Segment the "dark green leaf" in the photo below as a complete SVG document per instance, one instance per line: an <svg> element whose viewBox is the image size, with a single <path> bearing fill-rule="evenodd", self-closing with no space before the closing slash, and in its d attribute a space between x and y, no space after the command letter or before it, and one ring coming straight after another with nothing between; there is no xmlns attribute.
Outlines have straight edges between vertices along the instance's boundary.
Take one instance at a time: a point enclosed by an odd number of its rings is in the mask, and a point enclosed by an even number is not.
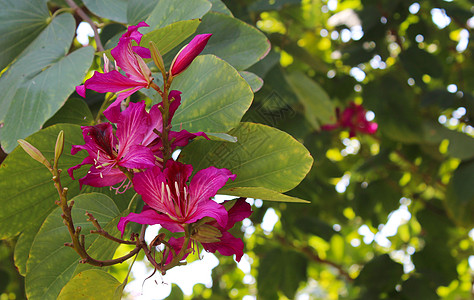
<svg viewBox="0 0 474 300"><path fill-rule="evenodd" d="M448 186L447 196L446 197L448 208L456 221L471 227L474 223L474 214L472 213L474 210L474 160L470 160L469 162L461 163L454 173Z"/></svg>
<svg viewBox="0 0 474 300"><path fill-rule="evenodd" d="M301 281L307 280L307 258L303 255L301 253L289 250L284 250L281 248L275 248L264 254L259 263L257 281L258 294L264 299L277 299L277 291L282 291L289 299L293 299Z"/></svg>
<svg viewBox="0 0 474 300"><path fill-rule="evenodd" d="M44 128L60 123L64 123L75 124L83 126L90 126L94 124L94 119L90 110L88 106L83 99L76 98L69 98L66 102L62 108L58 111L48 120L47 120L43 126Z"/></svg>
<svg viewBox="0 0 474 300"><path fill-rule="evenodd" d="M159 0L127 0L127 24L135 25L144 20L150 15L156 5L158 4Z"/></svg>
<svg viewBox="0 0 474 300"><path fill-rule="evenodd" d="M400 264L393 261L388 254L383 254L385 255L378 256L373 259L364 266L359 275L355 280L355 284L362 286L377 293L388 292L395 289L395 285L400 281L403 274L403 266Z"/></svg>

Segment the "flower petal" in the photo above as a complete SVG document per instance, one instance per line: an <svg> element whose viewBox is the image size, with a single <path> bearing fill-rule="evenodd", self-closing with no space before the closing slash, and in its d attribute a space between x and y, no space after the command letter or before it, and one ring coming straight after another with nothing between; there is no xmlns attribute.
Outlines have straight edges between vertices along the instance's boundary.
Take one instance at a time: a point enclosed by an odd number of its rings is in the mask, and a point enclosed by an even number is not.
<svg viewBox="0 0 474 300"><path fill-rule="evenodd" d="M243 255L244 244L242 240L233 236L226 231L222 232L222 237L220 237L220 242L212 243L202 243L205 250L214 253L218 250L221 255L230 256L234 254L236 255L236 261L239 263Z"/></svg>
<svg viewBox="0 0 474 300"><path fill-rule="evenodd" d="M122 217L119 222L117 226L118 230L121 231L123 237L125 228L128 222L133 222L141 224L145 224L150 225L159 224L166 228L163 224L169 224L170 221L172 221L168 216L159 213L148 206L145 205L142 210L139 214L134 213L130 213L126 217ZM169 229L169 228L174 229L178 229L176 225L172 226L167 226L168 230L175 232L180 231L178 230L173 231Z"/></svg>
<svg viewBox="0 0 474 300"><path fill-rule="evenodd" d="M223 205L218 203L210 199L205 200L207 201L202 201L198 204L193 207L193 213L188 216L186 223L193 223L205 217L209 217L214 218L220 227L225 227L228 222L228 213Z"/></svg>
<svg viewBox="0 0 474 300"><path fill-rule="evenodd" d="M81 97L85 98L86 94L86 87L83 85L78 85L80 86L76 86L76 91Z"/></svg>
<svg viewBox="0 0 474 300"><path fill-rule="evenodd" d="M228 230L234 226L236 222L239 222L249 217L252 213L251 207L250 204L245 201L244 198L239 198L233 206L228 212L228 220L227 225L223 229Z"/></svg>
<svg viewBox="0 0 474 300"><path fill-rule="evenodd" d="M128 178L119 169L110 167L106 170L102 169L98 169L92 166L88 172L83 178L79 179L80 187L81 189L83 184L95 187L101 187L112 186Z"/></svg>
<svg viewBox="0 0 474 300"><path fill-rule="evenodd" d="M160 167L156 166L157 167L150 168L144 172L136 173L133 178L133 184L136 192L141 195L144 202L154 209L160 212L164 213L168 213L174 211L174 206L170 199L167 198L166 191L163 191L162 188L166 184L166 180L165 176L162 172Z"/></svg>
<svg viewBox="0 0 474 300"><path fill-rule="evenodd" d="M131 169L143 169L150 168L155 166L155 157L150 149L142 145L131 145L128 149L124 156L120 157L120 162L117 164L123 167Z"/></svg>
<svg viewBox="0 0 474 300"><path fill-rule="evenodd" d="M132 50L136 53L141 57L145 59L150 59L151 57L151 53L149 49L144 47L136 46L132 46Z"/></svg>
<svg viewBox="0 0 474 300"><path fill-rule="evenodd" d="M216 195L217 191L224 186L229 179L235 180L236 175L231 173L228 169L219 169L211 166L205 169L198 171L193 177L189 186L190 188L190 198L194 202L193 205L196 205L202 201L206 201L210 198Z"/></svg>

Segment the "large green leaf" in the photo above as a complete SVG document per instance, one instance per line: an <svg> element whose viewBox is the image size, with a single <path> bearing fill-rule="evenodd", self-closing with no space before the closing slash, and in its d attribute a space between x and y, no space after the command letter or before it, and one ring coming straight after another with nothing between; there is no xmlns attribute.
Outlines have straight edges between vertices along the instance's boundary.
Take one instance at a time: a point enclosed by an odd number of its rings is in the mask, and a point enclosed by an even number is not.
<svg viewBox="0 0 474 300"><path fill-rule="evenodd" d="M253 73L245 71L240 71L239 73L247 82L250 86L253 92L255 93L261 89L264 83L262 78Z"/></svg>
<svg viewBox="0 0 474 300"><path fill-rule="evenodd" d="M0 122L5 122L0 132L1 143L3 148L6 152L11 152L17 144L17 139L24 138L40 129L42 124L62 106L67 98L74 90L75 86L81 82L92 61L94 51L93 47L86 47L78 50L66 56L75 32L75 21L71 14L62 14L54 19L38 38L28 48L29 52L14 63L0 79L0 86L3 96L0 100L0 105L3 109L0 113Z"/></svg>
<svg viewBox="0 0 474 300"><path fill-rule="evenodd" d="M144 20L149 16L154 8L157 4L159 0L128 0L127 9L127 20L128 24L135 25Z"/></svg>
<svg viewBox="0 0 474 300"><path fill-rule="evenodd" d="M127 23L127 0L99 0L101 1L93 0L82 0L86 7L93 13L98 16L112 20L122 23Z"/></svg>
<svg viewBox="0 0 474 300"><path fill-rule="evenodd" d="M255 198L263 200L275 201L280 202L284 202L309 203L309 201L304 200L276 192L276 191L261 187L233 187L235 188L224 189L219 191L219 193L235 196L250 198Z"/></svg>
<svg viewBox="0 0 474 300"><path fill-rule="evenodd" d="M314 129L319 129L320 125L332 123L336 122L335 113L335 109L333 104L326 92L322 88L320 85L301 72L292 72L286 76L286 80L292 88L294 92L305 109L305 117Z"/></svg>
<svg viewBox="0 0 474 300"><path fill-rule="evenodd" d="M146 20L146 23L151 26L140 31L144 33L170 24L178 21L196 19L202 18L211 8L211 3L206 0L187 0L185 4L179 0L159 0L158 4L154 8L150 15Z"/></svg>
<svg viewBox="0 0 474 300"><path fill-rule="evenodd" d="M47 217L40 230L36 236L32 246L27 264L27 274L25 280L26 292L29 299L56 299L64 285L78 272L93 267L89 265L79 264L80 258L74 250L63 244L71 241L68 229L64 224L61 216L62 210L58 207ZM74 204L72 211L72 216L76 227L80 226L85 237L88 253L94 258L101 260L111 258L118 244L89 232L96 228L87 220L86 212L93 214L101 226L110 231L111 234L119 234L118 230L112 231L118 222L119 211L112 199L102 194L96 193L90 193L77 196L73 198Z"/></svg>
<svg viewBox="0 0 474 300"><path fill-rule="evenodd" d="M211 11L218 12L224 14L226 14L232 16L232 13L227 7L221 0L209 0L210 3L211 1L212 6Z"/></svg>
<svg viewBox="0 0 474 300"><path fill-rule="evenodd" d="M176 129L181 127L192 132L200 131L211 132L226 132L237 125L249 107L253 98L253 94L250 87L234 68L224 61L212 55L198 56L188 69L180 75L173 81L172 88L182 92L182 105L177 111L173 119L173 125Z"/></svg>
<svg viewBox="0 0 474 300"><path fill-rule="evenodd" d="M46 4L47 0L0 0L0 52L0 71L16 58L40 33L44 29L48 23L48 19L50 15Z"/></svg>
<svg viewBox="0 0 474 300"><path fill-rule="evenodd" d="M278 192L284 192L296 187L310 170L313 160L307 149L288 134L277 129L263 125L250 123L242 123L228 133L238 138L236 143L197 140L184 148L180 155L180 160L193 166L196 171L211 166L228 169L238 176L234 181L229 181L223 191L238 187L261 187ZM260 190L255 190L255 197L265 199ZM246 197L253 197L251 193Z"/></svg>
<svg viewBox="0 0 474 300"><path fill-rule="evenodd" d="M396 284L400 281L401 277L403 274L403 266L400 264L393 261L388 254L383 254L385 255L378 256L374 258L366 264L356 279L354 283L365 287L369 290L371 290L377 293L388 292L394 289Z"/></svg>
<svg viewBox="0 0 474 300"><path fill-rule="evenodd" d="M14 261L19 273L23 276L26 276L26 267L29 254L34 239L42 224L42 222L37 222L39 223L33 224L22 232L17 241L15 245L14 254Z"/></svg>
<svg viewBox="0 0 474 300"><path fill-rule="evenodd" d="M43 220L56 206L54 202L59 199L57 192L51 180L51 173L42 165L31 158L21 147L17 147L5 160L0 169L0 204L2 208L0 212L0 238L12 237L18 234L26 228ZM54 147L59 130L64 130L65 140L65 146L63 154L60 160L59 167L64 170L61 176L62 184L70 189L68 193L71 197L79 193L79 186L78 181L73 181L66 173L67 168L79 164L84 157L80 152L73 157L70 153L72 144L84 144L81 132L80 126L62 124L49 127L25 139L43 153L47 159L52 159L54 155Z"/></svg>
<svg viewBox="0 0 474 300"><path fill-rule="evenodd" d="M213 35L206 46L202 53L205 54L214 54L228 62L239 70L244 70L263 58L270 51L270 43L263 33L254 27L242 21L231 16L219 13L211 12L204 16L202 22L196 33L212 33Z"/></svg>
<svg viewBox="0 0 474 300"><path fill-rule="evenodd" d="M140 45L144 47L149 47L149 42L152 41L155 43L161 55L164 55L171 50L177 46L187 38L195 32L201 21L198 19L191 20L187 20L176 22L143 35Z"/></svg>
<svg viewBox="0 0 474 300"><path fill-rule="evenodd" d="M68 300L97 299L97 300L101 299L120 300L122 292L116 293L121 284L117 279L108 273L101 270L91 269L82 272L78 274L67 283L61 291L57 299L60 300Z"/></svg>

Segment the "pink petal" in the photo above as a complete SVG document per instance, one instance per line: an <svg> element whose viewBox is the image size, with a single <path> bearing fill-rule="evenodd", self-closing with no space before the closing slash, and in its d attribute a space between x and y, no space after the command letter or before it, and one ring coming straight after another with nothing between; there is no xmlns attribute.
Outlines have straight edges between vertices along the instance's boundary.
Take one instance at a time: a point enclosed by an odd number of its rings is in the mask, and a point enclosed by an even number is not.
<svg viewBox="0 0 474 300"><path fill-rule="evenodd" d="M149 27L149 25L145 22L142 21L136 25L128 27L127 32L122 35L122 38L130 38L139 44L140 44L143 34L141 34L138 30L139 28L144 27Z"/></svg>
<svg viewBox="0 0 474 300"><path fill-rule="evenodd" d="M120 92L125 90L132 89L138 87L143 88L147 86L147 82L138 82L126 77L116 70L113 70L107 73L102 73L95 71L93 76L87 80L84 84L85 88L93 90L97 92L103 93L110 92Z"/></svg>
<svg viewBox="0 0 474 300"><path fill-rule="evenodd" d="M216 202L210 199L201 202L197 206L193 206L194 212L188 216L186 223L193 223L205 217L209 217L214 218L221 227L225 227L228 222L228 213L223 205Z"/></svg>
<svg viewBox="0 0 474 300"><path fill-rule="evenodd" d="M217 191L224 186L229 179L235 180L236 175L231 173L231 171L224 169L219 169L211 166L205 169L198 171L193 177L189 186L190 188L190 198L194 202L192 206L199 205L201 201L206 201L210 198L216 195Z"/></svg>
<svg viewBox="0 0 474 300"><path fill-rule="evenodd" d="M122 238L124 233L125 228L128 222L133 222L141 224L145 224L149 225L160 224L166 228L166 227L162 225L166 224L169 225L170 221L173 225L167 226L169 231L178 232L180 227L173 223L171 219L167 216L159 213L154 210L148 206L145 205L142 210L139 214L134 213L130 213L126 217L122 217L119 222L117 226L118 230L122 232ZM169 230L174 228L175 230Z"/></svg>
<svg viewBox="0 0 474 300"><path fill-rule="evenodd" d="M136 46L132 46L132 50L136 53L141 57L144 59L150 59L151 57L151 53L149 49L144 47Z"/></svg>
<svg viewBox="0 0 474 300"><path fill-rule="evenodd" d="M125 91L119 93L116 100L103 112L104 116L110 121L114 123L118 123L120 117L121 109L121 105L122 101L134 93L142 88L144 88L140 86L135 87L129 90Z"/></svg>
<svg viewBox="0 0 474 300"><path fill-rule="evenodd" d="M143 169L150 168L155 166L155 157L150 149L142 145L131 145L128 149L124 156L120 158L119 165L126 168L133 169Z"/></svg>
<svg viewBox="0 0 474 300"><path fill-rule="evenodd" d="M168 243L172 248L174 251L176 255L180 252L182 247L184 243L184 237L177 238L171 237L168 242ZM166 249L164 253L165 263L167 264L171 262L173 257L172 252L168 249ZM188 253L183 256L182 260L186 259L186 257L190 254ZM191 248L190 242L187 247L187 248Z"/></svg>
<svg viewBox="0 0 474 300"><path fill-rule="evenodd" d="M93 165L87 174L87 175L79 180L80 185L81 189L83 184L95 187L101 187L112 186L127 179L126 175L122 173L119 169L115 168L111 168L107 173L100 169L96 169Z"/></svg>
<svg viewBox="0 0 474 300"><path fill-rule="evenodd" d="M166 184L166 179L159 166L155 166L157 167L150 168L144 172L136 173L132 181L136 192L141 195L144 202L154 209L160 212L165 213L174 213L174 206L166 201L166 191L162 191L162 184Z"/></svg>
<svg viewBox="0 0 474 300"><path fill-rule="evenodd" d="M199 136L201 136L209 140L209 137L203 132L191 133L185 130L182 130L179 132L170 131L169 138L170 140L174 139L174 140L171 146L172 146L173 151L176 147L182 147L186 146L189 142L191 140Z"/></svg>
<svg viewBox="0 0 474 300"><path fill-rule="evenodd" d="M145 132L150 129L151 121L145 109L146 103L142 101L138 103L130 102L128 107L121 113L119 119L117 123L117 129L116 134L119 141L120 147L120 152L123 153L129 152L128 147L131 145L137 145L141 143L143 139Z"/></svg>
<svg viewBox="0 0 474 300"><path fill-rule="evenodd" d="M223 229L228 230L234 226L236 222L239 222L249 217L252 213L251 207L249 203L246 202L243 198L239 198L234 205L228 212L228 220L227 225Z"/></svg>
<svg viewBox="0 0 474 300"><path fill-rule="evenodd" d="M215 243L202 243L205 250L214 253L218 250L221 255L230 256L236 254L236 261L239 263L243 255L244 244L242 240L238 238L236 238L226 231L222 232L222 237L220 237L220 241Z"/></svg>
<svg viewBox="0 0 474 300"><path fill-rule="evenodd" d="M117 46L111 50L111 54L115 59L117 64L126 74L131 80L142 83L146 86L148 85L148 81L143 72L151 73L149 69L145 70L142 70L138 61L143 59L135 53L132 49L131 42L132 44L132 38L122 37L119 42Z"/></svg>
<svg viewBox="0 0 474 300"><path fill-rule="evenodd" d="M76 91L81 97L85 98L86 94L86 87L83 85L78 85L80 86L76 86Z"/></svg>
<svg viewBox="0 0 474 300"><path fill-rule="evenodd" d="M190 165L183 164L179 162L173 160L169 160L166 165L166 168L163 172L169 183L174 185L174 182L177 182L178 186L182 187L186 186L186 183L191 175L193 170L192 166Z"/></svg>
<svg viewBox="0 0 474 300"><path fill-rule="evenodd" d="M212 34L203 34L199 35L196 35L191 42L182 49L177 55L172 63L170 72L172 76L176 76L185 70L200 53L202 52L206 45Z"/></svg>

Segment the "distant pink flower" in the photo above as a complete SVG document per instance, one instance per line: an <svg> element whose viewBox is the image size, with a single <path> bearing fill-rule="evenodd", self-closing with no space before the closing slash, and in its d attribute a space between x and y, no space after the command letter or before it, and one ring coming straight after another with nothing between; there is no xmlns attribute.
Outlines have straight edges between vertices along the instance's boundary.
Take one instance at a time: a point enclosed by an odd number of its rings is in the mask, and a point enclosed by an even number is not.
<svg viewBox="0 0 474 300"><path fill-rule="evenodd" d="M216 195L217 191L224 186L229 179L235 179L235 175L228 170L211 167L198 171L188 185L187 182L192 173L192 166L169 160L164 171L159 167L155 167L140 173L136 173L133 179L133 184L136 192L141 195L146 204L140 214L132 213L120 219L118 228L123 234L126 224L131 221L141 224L159 224L173 232L182 232L184 224L193 223L205 217L214 218L219 226L225 227L228 222L227 212L223 205L217 203L210 198Z"/></svg>
<svg viewBox="0 0 474 300"><path fill-rule="evenodd" d="M366 118L367 111L360 105L351 102L347 108L341 114L338 108L336 111L337 117L338 119L336 124L325 125L321 126L321 130L333 130L339 128L349 128L349 137L355 137L357 132L369 134L373 134L377 131L378 125L377 123L368 121Z"/></svg>
<svg viewBox="0 0 474 300"><path fill-rule="evenodd" d="M197 228L195 233L191 237L190 245L186 246L190 248L198 247L192 243L200 242L206 251L214 253L218 250L221 255L230 256L236 254L236 260L238 263L243 255L244 242L240 239L235 237L228 232L236 223L250 216L252 212L251 207L243 198L239 198L233 206L228 212L228 220L226 226L221 226L215 221L204 224ZM184 242L184 237L176 238L171 237L169 243L173 248L176 254L180 251ZM165 252L165 258L167 258L167 262L171 261L172 255L167 256Z"/></svg>
<svg viewBox="0 0 474 300"><path fill-rule="evenodd" d="M202 52L206 45L212 34L201 34L195 36L188 45L187 45L177 54L172 63L170 68L171 70L170 72L171 76L175 76L179 74L184 71L201 52Z"/></svg>
<svg viewBox="0 0 474 300"><path fill-rule="evenodd" d="M143 169L155 166L155 158L151 149L143 145L143 140L146 134L153 129L153 124L151 119L145 109L145 103L130 103L128 108L115 117L117 124L117 129L114 135L112 124L108 123L104 123L93 126L82 126L83 136L85 141L85 145L73 145L71 152L73 155L82 150L86 150L88 155L81 164L68 169L69 175L74 179L73 172L82 166L88 164L92 165L89 171L83 178L79 179L80 187L84 184L97 187L111 186L127 179L126 175L122 173L119 168L121 167L129 169Z"/></svg>
<svg viewBox="0 0 474 300"><path fill-rule="evenodd" d="M108 109L112 108L116 106L120 106L121 101L142 88L148 88L153 79L150 71L143 58L151 58L149 49L136 46L132 47L132 40L139 44L143 35L137 30L141 27L148 27L149 25L144 22L140 22L137 26L129 26L127 32L122 35L117 46L111 50L111 54L115 59L116 65L127 75L123 75L117 70L108 71L108 62L105 63L104 69L105 73L94 72L94 75L90 78L83 85L75 87L78 94L85 98L85 89L90 89L102 93L111 92L118 93L117 99Z"/></svg>

